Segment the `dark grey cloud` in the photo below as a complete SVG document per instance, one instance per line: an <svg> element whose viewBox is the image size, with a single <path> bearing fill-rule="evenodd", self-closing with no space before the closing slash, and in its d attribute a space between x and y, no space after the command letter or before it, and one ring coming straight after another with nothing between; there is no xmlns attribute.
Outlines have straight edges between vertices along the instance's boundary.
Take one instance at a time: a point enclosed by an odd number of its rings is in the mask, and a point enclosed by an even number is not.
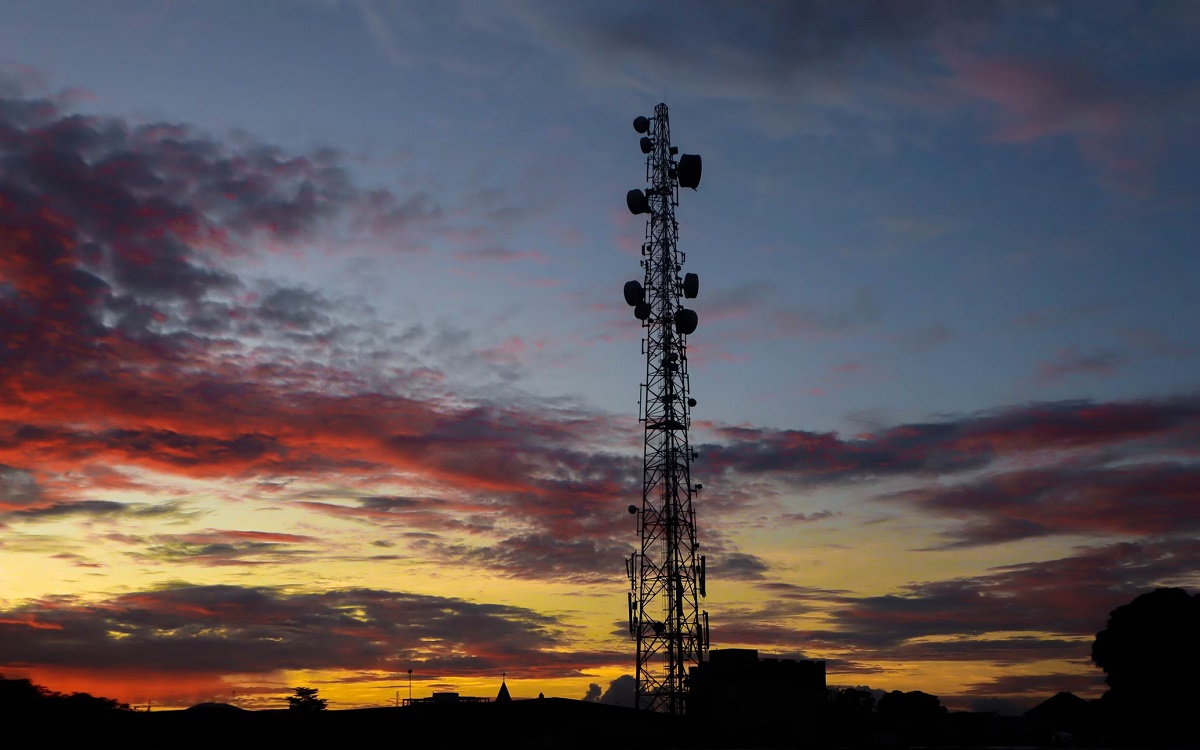
<svg viewBox="0 0 1200 750"><path fill-rule="evenodd" d="M263 294L255 309L256 317L260 320L294 330L308 330L320 327L329 327L331 320L328 311L331 305L330 301L317 291L309 288L292 286L273 286Z"/></svg>
<svg viewBox="0 0 1200 750"><path fill-rule="evenodd" d="M402 237L414 227L426 226L431 222L443 216L445 212L431 193L419 191L403 198L385 190L364 190L356 201L352 215L354 227L375 236Z"/></svg>
<svg viewBox="0 0 1200 750"><path fill-rule="evenodd" d="M1111 460L1117 456L1126 459L1152 453L1184 453L1200 433L1200 398L1192 395L1149 401L1109 402L1072 401L1039 403L928 422L903 424L847 439L835 433L732 427L719 428L717 434L724 442L698 445L706 469L732 482L739 476L761 474L800 485L874 481L899 476L929 477L962 473L987 468L1002 459L1051 451L1094 451Z"/></svg>
<svg viewBox="0 0 1200 750"><path fill-rule="evenodd" d="M801 585L777 581L756 582L755 587L769 593L776 598L810 600L825 602L831 602L848 601L851 591L842 589L829 589Z"/></svg>
<svg viewBox="0 0 1200 750"><path fill-rule="evenodd" d="M421 552L447 563L483 568L494 574L512 578L600 583L616 581L623 573L622 562L632 550L632 536L626 541L606 538L578 539L563 538L542 533L531 533L506 538L489 545L453 544L439 541L417 540L414 544Z"/></svg>
<svg viewBox="0 0 1200 750"><path fill-rule="evenodd" d="M43 492L32 473L26 470L0 464L0 509L6 508L18 508L36 504L41 500Z"/></svg>
<svg viewBox="0 0 1200 750"><path fill-rule="evenodd" d="M926 64L927 43L946 34L960 34L969 26L992 15L994 2L958 3L946 0L925 0L897 5L855 0L834 3L827 0L774 1L745 4L706 2L670 2L629 9L530 2L519 4L517 16L541 42L574 58L595 76L605 66L636 78L660 76L678 86L715 95L758 98L787 95L815 86L821 74L836 80L883 55L893 67L914 68ZM669 27L671 34L659 33Z"/></svg>
<svg viewBox="0 0 1200 750"><path fill-rule="evenodd" d="M1086 661L1091 645L1091 638L1074 640L1057 638L1022 637L987 638L954 637L946 640L909 642L898 646L891 652L891 659L910 662L965 661L979 661L1008 666L1031 664L1037 662L1062 659ZM873 658L882 658L877 651Z"/></svg>
<svg viewBox="0 0 1200 750"><path fill-rule="evenodd" d="M1118 370L1130 364L1131 360L1127 354L1112 349L1084 354L1073 349L1069 349L1058 353L1054 359L1039 365L1035 381L1042 386L1056 385L1065 380L1076 378L1080 376L1106 378L1111 376Z"/></svg>
<svg viewBox="0 0 1200 750"><path fill-rule="evenodd" d="M153 504L143 503L125 503L114 501L81 499L83 500L65 500L30 506L6 512L0 508L0 523L32 522L72 518L96 519L139 518L157 518L161 517L184 518L193 515L179 502L169 502Z"/></svg>
<svg viewBox="0 0 1200 750"><path fill-rule="evenodd" d="M325 514L390 527L396 526L411 529L427 528L441 531L464 528L462 523L452 517L455 510L464 510L467 506L450 503L444 499L432 497L374 496L353 498L350 505L340 502L329 502L305 499L314 493L301 493L292 501L311 510ZM321 493L314 494L320 498Z"/></svg>
<svg viewBox="0 0 1200 750"><path fill-rule="evenodd" d="M810 513L786 513L781 516L782 520L798 523L813 523L830 519L840 514L828 509L823 510Z"/></svg>
<svg viewBox="0 0 1200 750"><path fill-rule="evenodd" d="M709 555L706 548L706 560L713 580L761 580L769 570L769 565L761 558L750 553L727 551Z"/></svg>
<svg viewBox="0 0 1200 750"><path fill-rule="evenodd" d="M1092 638L1105 625L1109 612L1140 594L1163 585L1200 587L1200 544L1189 538L1083 547L1068 557L993 568L982 575L915 583L889 595L862 597L845 592L771 581L756 582L755 587L770 593L773 599L755 607L726 607L712 614L712 644L767 647L783 652L833 654L828 667L831 673L880 671L882 663L960 661L989 663L1011 667L1061 660L1087 666ZM820 626L812 627L812 614L823 615ZM804 627L795 627L795 618L806 615ZM980 686L978 695L995 694Z"/></svg>
<svg viewBox="0 0 1200 750"><path fill-rule="evenodd" d="M519 251L504 246L492 245L462 251L454 255L457 259L469 262L474 261L504 263L522 260L539 260L540 256L532 251Z"/></svg>
<svg viewBox="0 0 1200 750"><path fill-rule="evenodd" d="M74 670L193 674L262 673L288 669L364 669L399 673L412 666L427 675L475 674L498 668L544 664L546 671L569 675L606 658L584 653L574 657L550 652L561 644L558 620L520 607L470 602L456 598L367 589L347 589L308 593L265 587L176 585L120 595L97 603L64 596L12 605L0 614L0 666L68 667Z"/></svg>
<svg viewBox="0 0 1200 750"><path fill-rule="evenodd" d="M28 425L16 426L0 422L0 447L15 447L27 442L56 443L63 452L75 453L81 457L93 451L117 451L131 457L140 456L153 457L155 461L183 469L200 465L217 466L223 464L234 466L270 457L283 458L284 447L279 445L274 436L258 434L244 434L223 438L181 433L170 430L113 429L100 431Z"/></svg>
<svg viewBox="0 0 1200 750"><path fill-rule="evenodd" d="M321 551L309 545L317 540L311 537L269 532L213 530L183 534L158 534L136 540L137 547L126 554L140 563L164 563L171 564L184 563L214 566L244 566L297 563L314 560ZM320 559L329 560L327 553Z"/></svg>
<svg viewBox="0 0 1200 750"><path fill-rule="evenodd" d="M967 696L1015 696L1040 695L1048 698L1062 691L1072 692L1078 695L1096 695L1102 693L1105 689L1103 673L1097 670L1093 673L1068 673L1058 672L1046 674L1008 675L997 677L987 681L969 684L963 694ZM1033 705L1026 705L1026 710Z"/></svg>
<svg viewBox="0 0 1200 750"><path fill-rule="evenodd" d="M779 431L750 428L722 428L721 435L727 442L701 444L696 447L704 458L704 468L731 481L735 476L757 474L771 476L801 484L815 484L876 479L888 476L970 470L986 466L992 457L986 446L955 446L950 443L955 427L949 424L904 425L884 436L845 440L834 433L816 433L794 430Z"/></svg>
<svg viewBox="0 0 1200 750"><path fill-rule="evenodd" d="M1193 533L1200 528L1200 466L1174 463L1121 464L1114 467L1097 467L1070 463L1036 470L999 472L984 478L952 486L934 487L889 495L889 499L908 501L923 511L943 518L962 519L960 524L942 534L947 540L939 549L971 547L1053 535L1101 535L1123 537L1150 537Z"/></svg>
<svg viewBox="0 0 1200 750"><path fill-rule="evenodd" d="M423 498L396 496L369 496L360 499L360 504L365 508L371 511L384 512L393 512L427 508L431 505L436 505L443 502L435 498Z"/></svg>
<svg viewBox="0 0 1200 750"><path fill-rule="evenodd" d="M622 675L611 681L608 687L600 697L599 702L606 705L611 705L634 708L636 682L632 675Z"/></svg>
<svg viewBox="0 0 1200 750"><path fill-rule="evenodd" d="M1197 565L1200 543L1190 539L1118 543L1086 548L1065 558L999 567L984 575L913 584L901 593L860 599L832 612L832 636L847 645L889 654L913 639L932 636L961 639L961 652L952 641L937 645L942 654L968 659L981 649L992 649L996 644L977 640L992 633L1042 633L1068 637L1092 636L1103 627L1109 611L1149 589L1179 582L1200 583L1200 569ZM1080 649L1064 641L1064 658L1080 658Z"/></svg>

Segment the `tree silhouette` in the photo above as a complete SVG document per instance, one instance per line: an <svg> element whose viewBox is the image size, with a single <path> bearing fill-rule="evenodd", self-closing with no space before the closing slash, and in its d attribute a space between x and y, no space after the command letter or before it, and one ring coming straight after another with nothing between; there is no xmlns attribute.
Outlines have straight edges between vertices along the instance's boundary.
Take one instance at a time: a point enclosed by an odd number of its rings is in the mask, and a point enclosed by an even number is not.
<svg viewBox="0 0 1200 750"><path fill-rule="evenodd" d="M870 691L847 687L830 691L830 704L836 713L845 717L865 723L869 723L875 707L876 702L874 696Z"/></svg>
<svg viewBox="0 0 1200 750"><path fill-rule="evenodd" d="M855 745L864 745L869 743L873 716L876 701L871 691L851 688L829 690L829 717L832 730L840 741L848 741Z"/></svg>
<svg viewBox="0 0 1200 750"><path fill-rule="evenodd" d="M52 691L25 678L9 679L0 674L0 712L10 712L13 716L26 711L65 713L72 714L131 710L129 706L114 699L97 696L84 692L65 694Z"/></svg>
<svg viewBox="0 0 1200 750"><path fill-rule="evenodd" d="M1105 629L1098 632L1092 647L1092 661L1106 673L1106 682L1110 688L1104 697L1107 712L1114 723L1169 743L1182 738L1179 734L1200 700L1200 595L1190 595L1181 588L1160 588L1136 598L1131 602L1112 611Z"/></svg>
<svg viewBox="0 0 1200 750"><path fill-rule="evenodd" d="M286 698L289 705L289 710L305 712L313 712L326 710L327 706L327 700L317 697L318 689L306 687L296 687L293 695Z"/></svg>
<svg viewBox="0 0 1200 750"><path fill-rule="evenodd" d="M882 726L912 730L925 730L936 726L947 715L947 709L941 705L938 697L921 691L902 692L895 690L882 696L877 703L876 716Z"/></svg>

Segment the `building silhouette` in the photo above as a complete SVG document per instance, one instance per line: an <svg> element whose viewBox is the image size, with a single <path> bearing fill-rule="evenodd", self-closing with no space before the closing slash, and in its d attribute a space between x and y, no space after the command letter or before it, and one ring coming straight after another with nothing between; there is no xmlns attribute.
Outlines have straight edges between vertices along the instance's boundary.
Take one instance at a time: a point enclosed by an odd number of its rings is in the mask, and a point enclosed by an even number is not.
<svg viewBox="0 0 1200 750"><path fill-rule="evenodd" d="M759 658L757 649L715 649L710 651L708 660L689 670L690 689L688 714L699 717L716 728L731 732L785 734L810 737L819 731L827 703L826 664L822 661L769 658Z"/></svg>

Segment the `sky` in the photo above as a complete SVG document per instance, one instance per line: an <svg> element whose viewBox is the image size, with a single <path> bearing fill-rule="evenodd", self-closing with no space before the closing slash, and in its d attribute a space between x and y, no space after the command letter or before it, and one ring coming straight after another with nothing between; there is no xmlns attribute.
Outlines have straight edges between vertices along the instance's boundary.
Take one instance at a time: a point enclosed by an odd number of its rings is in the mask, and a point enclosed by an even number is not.
<svg viewBox="0 0 1200 750"><path fill-rule="evenodd" d="M626 507L641 495L641 329L621 297L637 266L645 221L625 209L625 191L646 185L633 119L667 103L674 146L704 158L704 181L678 205L679 247L700 279L699 328L688 340L699 539L707 559L712 647L758 648L764 656L826 659L829 684L930 692L951 708L1019 711L1063 689L1094 698L1105 689L1089 647L1112 609L1157 586L1200 587L1199 185L1200 6L1187 2L698 2L412 0L16 0L0 4L0 674L144 705L180 707L207 700L276 708L295 685L316 686L334 709L388 704L438 690L492 696L505 678L513 695L620 700L635 658L626 627L624 560L638 539Z"/></svg>

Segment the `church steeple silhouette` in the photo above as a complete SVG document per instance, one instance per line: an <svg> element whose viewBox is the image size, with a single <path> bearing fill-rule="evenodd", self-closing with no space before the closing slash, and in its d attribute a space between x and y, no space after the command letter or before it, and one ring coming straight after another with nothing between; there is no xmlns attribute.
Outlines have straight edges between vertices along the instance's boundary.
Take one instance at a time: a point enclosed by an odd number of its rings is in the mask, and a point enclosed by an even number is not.
<svg viewBox="0 0 1200 750"><path fill-rule="evenodd" d="M497 703L507 703L513 701L506 685L506 671L502 675L502 683L495 701Z"/></svg>

